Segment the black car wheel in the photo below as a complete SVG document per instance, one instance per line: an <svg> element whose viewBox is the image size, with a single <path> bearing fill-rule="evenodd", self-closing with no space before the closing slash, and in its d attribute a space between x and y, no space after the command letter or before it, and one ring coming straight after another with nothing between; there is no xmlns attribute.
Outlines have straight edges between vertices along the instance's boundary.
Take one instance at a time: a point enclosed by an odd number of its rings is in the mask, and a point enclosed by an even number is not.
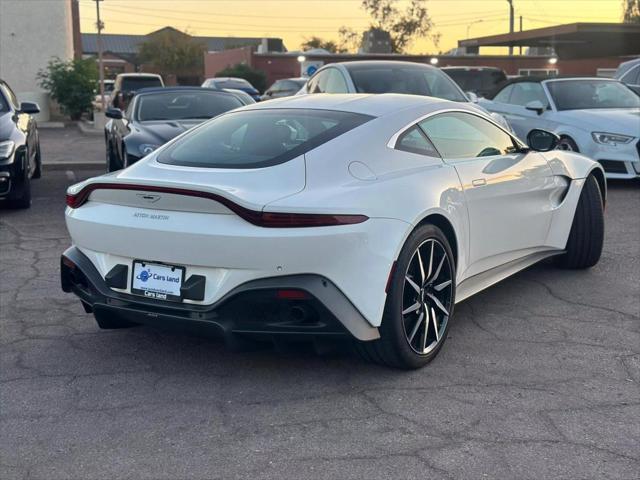
<svg viewBox="0 0 640 480"><path fill-rule="evenodd" d="M116 165L115 155L109 143L107 143L106 146L106 170L108 173L111 172L118 170L118 168Z"/></svg>
<svg viewBox="0 0 640 480"><path fill-rule="evenodd" d="M36 145L35 168L34 172L32 176L32 179L37 179L41 178L42 172L42 163L41 150L39 140L38 141Z"/></svg>
<svg viewBox="0 0 640 480"><path fill-rule="evenodd" d="M380 329L380 339L368 342L358 342L356 347L365 359L396 368L412 369L424 366L436 356L446 339L455 300L455 267L453 254L447 238L439 228L433 225L424 225L415 230L410 236L400 254L390 284L385 311Z"/></svg>
<svg viewBox="0 0 640 480"><path fill-rule="evenodd" d="M28 150L25 150L25 161L23 175L23 180L14 180L9 199L9 205L11 208L24 209L31 207L31 179L28 170L28 162L29 154Z"/></svg>
<svg viewBox="0 0 640 480"><path fill-rule="evenodd" d="M578 203L566 247L566 253L556 258L557 265L563 268L574 269L584 269L592 267L598 263L602 252L604 239L604 222L602 194L595 178L592 174L586 179Z"/></svg>

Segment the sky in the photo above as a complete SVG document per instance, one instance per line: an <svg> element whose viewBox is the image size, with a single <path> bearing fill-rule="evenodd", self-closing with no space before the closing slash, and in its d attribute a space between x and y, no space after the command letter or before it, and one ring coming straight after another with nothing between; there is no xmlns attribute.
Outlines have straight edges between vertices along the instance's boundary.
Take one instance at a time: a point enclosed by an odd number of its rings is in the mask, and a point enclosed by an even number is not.
<svg viewBox="0 0 640 480"><path fill-rule="evenodd" d="M300 49L301 41L314 35L329 40L338 40L338 28L346 26L362 32L369 26L370 17L360 8L361 0L103 0L100 4L102 19L105 25L104 33L145 34L168 25L198 36L281 37L289 51ZM431 54L446 51L457 46L457 40L470 37L507 33L509 26L509 8L507 0L427 0L428 9L435 25L434 32L441 34L438 46L430 39L418 38L408 48L409 53ZM524 30L574 22L620 22L622 14L622 0L513 0L516 18L516 30L519 30L519 16L523 17ZM81 32L96 32L96 6L94 0L80 0ZM409 5L409 0L397 0L400 8Z"/></svg>

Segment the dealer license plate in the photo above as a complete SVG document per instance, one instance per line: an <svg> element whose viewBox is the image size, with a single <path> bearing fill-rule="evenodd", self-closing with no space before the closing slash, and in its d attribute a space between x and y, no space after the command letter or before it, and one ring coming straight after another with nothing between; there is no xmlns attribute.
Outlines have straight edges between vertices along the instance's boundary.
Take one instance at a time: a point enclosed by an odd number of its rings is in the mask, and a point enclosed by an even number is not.
<svg viewBox="0 0 640 480"><path fill-rule="evenodd" d="M182 301L181 288L184 280L185 272L185 267L145 262L137 260L133 262L133 270L131 290L132 293L154 299L174 301Z"/></svg>

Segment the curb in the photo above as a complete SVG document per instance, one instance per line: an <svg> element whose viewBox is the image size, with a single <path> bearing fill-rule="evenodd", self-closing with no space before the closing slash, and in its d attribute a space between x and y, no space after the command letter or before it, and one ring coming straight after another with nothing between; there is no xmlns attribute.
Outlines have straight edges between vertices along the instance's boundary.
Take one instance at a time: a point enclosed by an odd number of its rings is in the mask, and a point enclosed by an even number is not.
<svg viewBox="0 0 640 480"><path fill-rule="evenodd" d="M63 122L52 121L48 121L46 122L37 122L37 127L40 129L64 129L65 127L65 123Z"/></svg>
<svg viewBox="0 0 640 480"><path fill-rule="evenodd" d="M86 122L82 121L77 121L77 125L82 134L89 135L103 135L103 131L101 130L95 130L91 125Z"/></svg>

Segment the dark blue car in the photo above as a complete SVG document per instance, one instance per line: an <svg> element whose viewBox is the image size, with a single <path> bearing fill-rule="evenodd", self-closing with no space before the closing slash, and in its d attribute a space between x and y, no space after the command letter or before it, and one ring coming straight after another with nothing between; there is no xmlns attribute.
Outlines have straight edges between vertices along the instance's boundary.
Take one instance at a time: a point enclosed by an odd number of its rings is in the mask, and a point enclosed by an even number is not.
<svg viewBox="0 0 640 480"><path fill-rule="evenodd" d="M256 102L261 100L260 94L256 88L251 85L248 81L242 78L232 77L217 77L215 78L206 79L201 86L207 88L219 90L230 89L240 90L245 92L251 96Z"/></svg>

